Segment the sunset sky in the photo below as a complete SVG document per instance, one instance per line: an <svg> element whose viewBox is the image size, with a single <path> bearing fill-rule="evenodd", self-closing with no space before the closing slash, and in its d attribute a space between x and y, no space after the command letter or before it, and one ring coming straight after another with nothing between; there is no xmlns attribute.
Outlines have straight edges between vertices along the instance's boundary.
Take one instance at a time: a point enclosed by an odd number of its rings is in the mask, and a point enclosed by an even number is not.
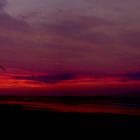
<svg viewBox="0 0 140 140"><path fill-rule="evenodd" d="M6 72L1 69L0 74L0 95L10 95L14 94L19 95L92 95L113 95L140 96L140 0L0 0L0 63L6 70Z"/></svg>

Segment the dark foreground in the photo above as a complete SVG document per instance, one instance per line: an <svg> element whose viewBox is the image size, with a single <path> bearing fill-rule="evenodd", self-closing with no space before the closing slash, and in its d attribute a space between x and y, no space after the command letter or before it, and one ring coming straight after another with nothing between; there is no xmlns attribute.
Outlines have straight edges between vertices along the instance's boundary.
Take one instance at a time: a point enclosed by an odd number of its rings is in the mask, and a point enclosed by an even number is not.
<svg viewBox="0 0 140 140"><path fill-rule="evenodd" d="M44 110L46 111L36 110L25 110L21 107L17 105L0 105L0 115L1 113L0 120L0 124L5 124L14 126L16 125L20 127L22 126L33 127L31 128L38 126L50 128L59 128L66 127L64 128L75 127L79 128L82 127L90 127L99 129L102 128L109 128L114 127L130 129L135 128L138 126L140 126L140 116L130 115L124 115L104 113L85 113L59 112L55 112Z"/></svg>
<svg viewBox="0 0 140 140"><path fill-rule="evenodd" d="M139 100L131 101L133 100L125 100L125 105L120 104L119 100L119 106L118 104L118 100L113 102L109 103L108 99L103 99L103 101L95 99L90 100L86 99L78 101L79 99L72 100L72 102L67 99L61 99L58 103L58 98L56 99L41 98L39 102L37 102L33 99L25 98L24 101L22 97L18 98L1 98L0 105L0 127L6 130L15 130L15 132L22 129L22 132L26 131L26 130L35 132L35 134L40 131L46 134L50 131L53 132L60 131L64 132L65 131L69 132L88 131L95 132L95 130L99 132L109 131L113 131L117 133L120 131L122 132L135 131L135 132L139 131L140 121L140 117ZM120 102L124 103L124 99L123 101ZM39 98L36 99L39 100ZM87 111L86 109L87 106Z"/></svg>
<svg viewBox="0 0 140 140"><path fill-rule="evenodd" d="M29 135L31 138L46 139L50 138L53 139L61 139L62 137L66 139L77 139L88 139L103 138L105 139L109 137L117 137L122 138L122 136L127 137L131 136L133 138L140 138L139 132L140 120L140 116L130 115L122 115L99 113L76 113L68 112L70 113L62 112L58 112L35 110L25 110L21 108L21 107L17 105L13 106L5 105L0 105L0 124L1 130L2 128L1 134L5 133L7 135L3 135L9 138L9 136L13 138L14 137L21 138L26 137L24 138L29 139Z"/></svg>

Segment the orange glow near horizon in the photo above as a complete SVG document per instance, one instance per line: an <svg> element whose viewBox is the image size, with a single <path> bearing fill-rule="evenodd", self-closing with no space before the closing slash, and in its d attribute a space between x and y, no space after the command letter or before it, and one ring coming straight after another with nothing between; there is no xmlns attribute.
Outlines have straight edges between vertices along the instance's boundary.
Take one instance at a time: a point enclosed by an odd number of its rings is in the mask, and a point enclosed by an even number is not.
<svg viewBox="0 0 140 140"><path fill-rule="evenodd" d="M63 92L61 91L70 92L68 93L72 95L76 92L85 92L85 93L90 91L91 92L98 91L98 92L106 90L110 90L127 89L127 90L131 89L135 89L140 87L140 82L139 80L135 80L121 81L121 78L115 77L104 77L100 78L86 77L78 77L72 80L63 80L59 82L55 83L48 83L31 80L27 80L23 79L19 80L20 79L14 79L13 76L17 75L15 74L9 74L11 75L6 75L0 76L0 93L2 93L5 91L14 92L18 92L19 95L21 91L23 92L27 92L27 91L31 93L34 92ZM21 76L25 76L25 73L24 75Z"/></svg>

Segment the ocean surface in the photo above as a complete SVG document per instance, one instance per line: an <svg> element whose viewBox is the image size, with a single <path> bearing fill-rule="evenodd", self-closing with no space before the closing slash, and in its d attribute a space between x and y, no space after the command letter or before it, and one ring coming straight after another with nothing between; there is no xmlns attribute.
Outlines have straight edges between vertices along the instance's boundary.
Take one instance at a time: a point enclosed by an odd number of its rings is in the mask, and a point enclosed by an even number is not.
<svg viewBox="0 0 140 140"><path fill-rule="evenodd" d="M129 98L131 97L45 97L36 97L22 96L17 97L13 96L4 96L0 97L0 107L4 105L13 106L17 106L22 109L28 111L34 110L35 111L47 111L54 112L81 113L86 113L84 114L91 113L101 113L110 114L129 115L135 115L140 116L140 98L133 97Z"/></svg>

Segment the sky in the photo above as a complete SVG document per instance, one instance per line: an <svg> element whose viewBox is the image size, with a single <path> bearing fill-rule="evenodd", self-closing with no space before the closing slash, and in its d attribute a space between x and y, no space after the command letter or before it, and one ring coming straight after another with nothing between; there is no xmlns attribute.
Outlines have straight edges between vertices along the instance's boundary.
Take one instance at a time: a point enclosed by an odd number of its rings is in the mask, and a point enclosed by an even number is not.
<svg viewBox="0 0 140 140"><path fill-rule="evenodd" d="M140 96L140 15L139 17L140 9L140 0L70 0L7 0L0 0L0 63L7 71L0 70L0 94L9 95L13 94L20 95L72 95L113 95Z"/></svg>

